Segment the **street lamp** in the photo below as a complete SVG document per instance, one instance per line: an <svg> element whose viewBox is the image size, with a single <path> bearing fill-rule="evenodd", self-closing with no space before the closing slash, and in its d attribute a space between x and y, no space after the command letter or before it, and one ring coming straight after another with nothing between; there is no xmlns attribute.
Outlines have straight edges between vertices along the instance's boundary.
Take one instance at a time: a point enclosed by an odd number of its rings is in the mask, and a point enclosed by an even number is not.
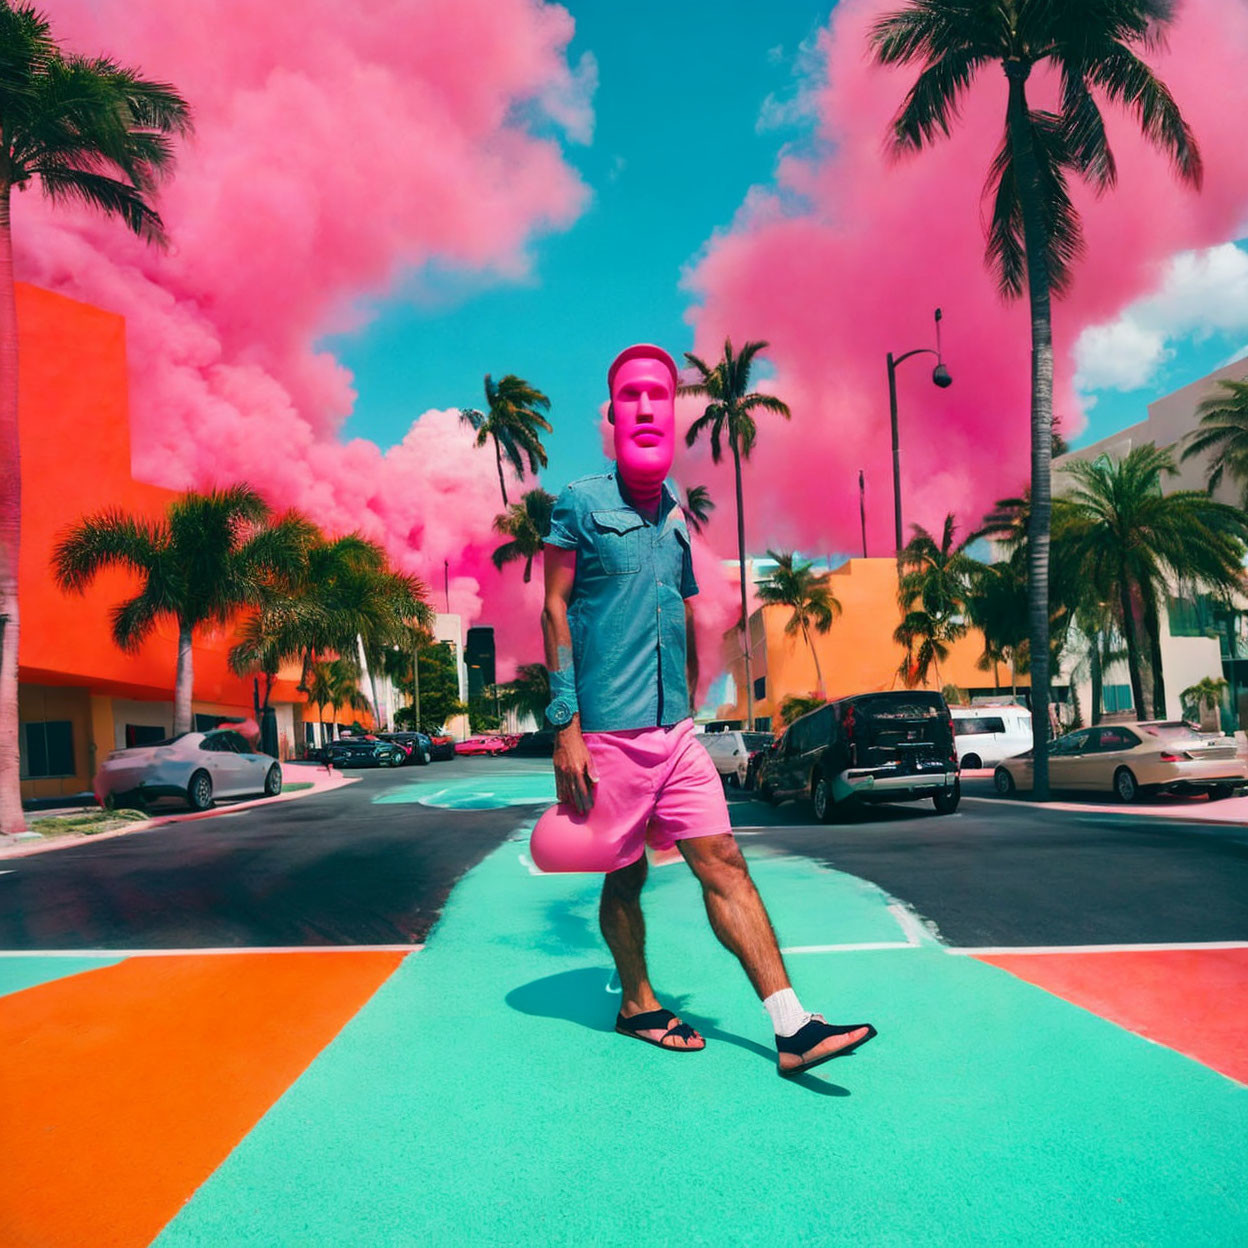
<svg viewBox="0 0 1248 1248"><path fill-rule="evenodd" d="M900 464L895 370L898 365L912 356L924 353L937 355L938 362L932 372L932 382L939 388L948 388L952 383L952 377L943 362L940 344L940 324L942 317L941 309L937 308L934 315L937 343L936 349L924 348L914 349L895 358L891 352L887 356L887 366L889 387L895 517L895 547L898 558L903 548L903 534L900 483Z"/></svg>

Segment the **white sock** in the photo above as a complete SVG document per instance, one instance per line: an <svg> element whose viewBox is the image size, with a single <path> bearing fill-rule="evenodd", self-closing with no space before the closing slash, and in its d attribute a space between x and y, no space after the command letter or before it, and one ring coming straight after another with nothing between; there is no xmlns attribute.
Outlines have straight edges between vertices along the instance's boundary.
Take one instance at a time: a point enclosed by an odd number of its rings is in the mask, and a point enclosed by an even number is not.
<svg viewBox="0 0 1248 1248"><path fill-rule="evenodd" d="M774 993L762 1002L770 1017L775 1035L787 1037L795 1034L814 1016L804 1010L796 994L791 987Z"/></svg>

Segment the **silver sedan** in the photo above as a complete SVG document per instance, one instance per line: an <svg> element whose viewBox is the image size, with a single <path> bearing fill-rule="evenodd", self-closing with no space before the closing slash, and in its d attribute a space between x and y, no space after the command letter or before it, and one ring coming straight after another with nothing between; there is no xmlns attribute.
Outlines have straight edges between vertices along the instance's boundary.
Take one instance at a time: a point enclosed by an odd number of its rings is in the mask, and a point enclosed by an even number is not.
<svg viewBox="0 0 1248 1248"><path fill-rule="evenodd" d="M101 806L140 805L153 798L181 797L195 810L209 810L216 798L255 795L276 796L282 789L281 765L272 756L255 752L239 732L218 729L209 733L189 732L156 744L112 751L96 775L92 788Z"/></svg>

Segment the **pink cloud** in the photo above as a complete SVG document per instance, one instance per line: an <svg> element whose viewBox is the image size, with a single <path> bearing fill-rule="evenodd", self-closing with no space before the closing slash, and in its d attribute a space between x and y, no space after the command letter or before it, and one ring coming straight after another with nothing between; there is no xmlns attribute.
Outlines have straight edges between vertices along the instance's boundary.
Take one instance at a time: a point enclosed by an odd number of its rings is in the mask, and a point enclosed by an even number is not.
<svg viewBox="0 0 1248 1248"><path fill-rule="evenodd" d="M893 526L886 355L934 345L931 310L944 308L944 351L955 385L941 392L929 382L932 357L918 356L898 369L905 521L935 526L950 509L972 524L995 498L1018 490L1028 474L1029 327L1026 303L1002 304L983 260L981 189L1004 123L1005 87L999 70L983 70L953 137L915 158L893 163L883 153L887 126L915 73L880 69L868 62L866 30L892 0L843 0L820 39L828 76L815 97L820 135L831 154L815 159L782 158L773 188L752 190L732 228L716 236L687 282L700 301L690 312L699 353L717 359L723 338L768 340L777 377L767 384L793 408L791 424L762 412L758 446L745 474L749 547L796 546L811 554L860 549L856 474L867 470L870 553L891 553ZM1127 117L1107 109L1120 174L1118 188L1100 200L1077 191L1089 248L1070 297L1054 306L1057 373L1054 406L1069 434L1083 426L1074 386L1073 346L1082 328L1108 319L1159 283L1164 262L1176 252L1232 239L1248 223L1248 156L1240 119L1248 113L1248 9L1236 0L1193 0L1182 8L1167 51L1152 60L1192 125L1203 150L1207 175L1201 195L1177 184L1163 156L1146 146ZM690 479L712 479L721 508L711 532L719 550L730 552L731 469L712 470L705 449ZM1053 83L1032 82L1033 100L1044 103Z"/></svg>
<svg viewBox="0 0 1248 1248"><path fill-rule="evenodd" d="M500 504L492 454L474 449L455 412L426 412L388 452L366 441L338 442L355 397L351 375L315 344L323 334L360 324L360 301L392 293L404 275L432 260L507 280L528 272L528 243L536 233L569 227L584 207L588 193L555 141L519 119L543 117L580 141L592 131L593 61L571 68L565 56L574 25L565 9L533 0L303 0L295 5L213 0L171 9L159 0L58 0L53 28L69 49L108 54L178 88L193 105L197 127L159 201L172 244L164 254L133 239L116 223L50 207L36 195L21 197L14 210L18 277L125 314L131 372L133 463L139 478L176 488L248 479L278 506L299 505L332 531L359 529L383 542L399 565L426 578L441 605L444 558L452 565L451 607L474 621L486 609L513 654L533 655L540 595L512 568L501 578L489 563L492 519Z"/></svg>

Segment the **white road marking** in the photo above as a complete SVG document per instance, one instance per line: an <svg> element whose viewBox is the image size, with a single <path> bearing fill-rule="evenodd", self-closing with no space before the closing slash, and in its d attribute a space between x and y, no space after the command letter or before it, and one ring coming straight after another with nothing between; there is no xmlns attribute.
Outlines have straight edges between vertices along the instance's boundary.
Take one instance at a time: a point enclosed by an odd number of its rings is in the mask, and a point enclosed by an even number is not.
<svg viewBox="0 0 1248 1248"><path fill-rule="evenodd" d="M119 958L214 955L289 953L325 953L390 952L414 953L424 949L423 943L402 945L372 945L219 947L164 949L142 949L0 950L0 958L23 957L82 957Z"/></svg>
<svg viewBox="0 0 1248 1248"><path fill-rule="evenodd" d="M0 870L0 875L4 875L11 874L15 873L15 871L11 869L6 870Z"/></svg>
<svg viewBox="0 0 1248 1248"><path fill-rule="evenodd" d="M919 948L918 942L908 942L868 942L845 944L822 945L787 947L781 948L781 953L787 955L850 952L881 950L901 950Z"/></svg>
<svg viewBox="0 0 1248 1248"><path fill-rule="evenodd" d="M931 941L930 933L925 928L919 918L910 909L900 902L894 902L888 905L889 910L907 938L907 945L918 946Z"/></svg>
<svg viewBox="0 0 1248 1248"><path fill-rule="evenodd" d="M1166 951L1188 951L1248 949L1248 941L1226 941L1222 942L1167 942L1124 944L1049 946L946 947L946 953L962 956L1030 955L1120 953Z"/></svg>
<svg viewBox="0 0 1248 1248"><path fill-rule="evenodd" d="M539 876L546 874L538 868L526 854L521 853L518 856L519 863L526 868L530 875Z"/></svg>

